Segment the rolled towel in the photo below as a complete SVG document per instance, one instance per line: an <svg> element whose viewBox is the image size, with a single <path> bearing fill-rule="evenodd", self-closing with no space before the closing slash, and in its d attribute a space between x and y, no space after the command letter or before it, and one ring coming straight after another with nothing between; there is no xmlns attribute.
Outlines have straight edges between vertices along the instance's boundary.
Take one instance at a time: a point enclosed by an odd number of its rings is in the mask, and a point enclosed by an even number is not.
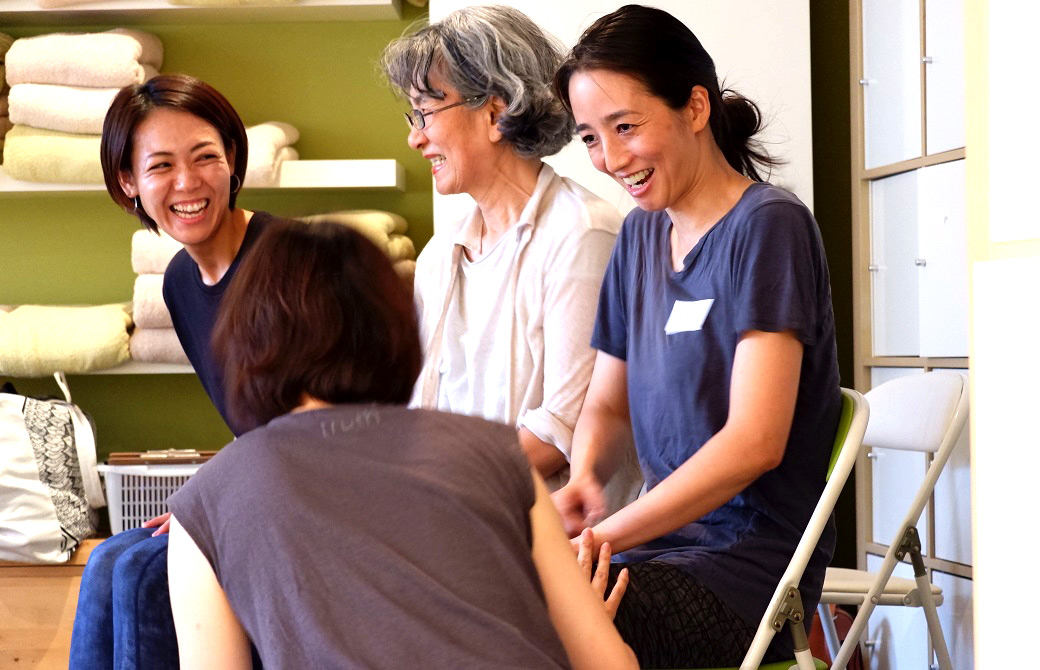
<svg viewBox="0 0 1040 670"><path fill-rule="evenodd" d="M164 274L144 274L137 277L134 284L133 313L133 321L137 326L145 328L173 328L172 320L162 294L163 280Z"/></svg>
<svg viewBox="0 0 1040 670"><path fill-rule="evenodd" d="M6 56L7 82L12 85L27 83L51 84L107 88L143 83L161 67L164 47L157 36L145 32L121 28L101 33L55 33L15 40Z"/></svg>
<svg viewBox="0 0 1040 670"><path fill-rule="evenodd" d="M134 329L129 341L130 355L133 360L144 362L191 365L173 328L139 328Z"/></svg>
<svg viewBox="0 0 1040 670"><path fill-rule="evenodd" d="M344 210L335 212L303 217L303 221L327 220L349 226L365 235L385 252L389 253L390 234L403 234L407 229L407 224L404 218L394 213L378 210Z"/></svg>
<svg viewBox="0 0 1040 670"><path fill-rule="evenodd" d="M129 336L127 329L131 323L130 317L122 304L87 307L21 306L6 314L0 314L0 375L19 377L48 376L55 372L78 373L110 368L129 360Z"/></svg>
<svg viewBox="0 0 1040 670"><path fill-rule="evenodd" d="M282 151L299 140L299 131L289 124L271 121L246 128L248 144L248 156L245 186L272 186L277 184L279 168L282 160L286 159L287 154Z"/></svg>
<svg viewBox="0 0 1040 670"><path fill-rule="evenodd" d="M162 275L175 254L183 247L179 242L164 234L157 234L143 229L135 232L132 237L131 250L131 261L133 272L140 275L151 274Z"/></svg>
<svg viewBox="0 0 1040 670"><path fill-rule="evenodd" d="M39 128L79 134L101 134L105 116L120 88L88 88L84 87L26 83L14 85L9 93L10 117L13 123Z"/></svg>
<svg viewBox="0 0 1040 670"><path fill-rule="evenodd" d="M54 183L104 183L100 160L101 136L71 134L19 125L15 125L6 135L4 153L4 167L9 177L17 180Z"/></svg>
<svg viewBox="0 0 1040 670"><path fill-rule="evenodd" d="M390 234L387 249L388 256L392 261L409 260L414 260L416 257L415 249L413 241L405 235L397 234Z"/></svg>

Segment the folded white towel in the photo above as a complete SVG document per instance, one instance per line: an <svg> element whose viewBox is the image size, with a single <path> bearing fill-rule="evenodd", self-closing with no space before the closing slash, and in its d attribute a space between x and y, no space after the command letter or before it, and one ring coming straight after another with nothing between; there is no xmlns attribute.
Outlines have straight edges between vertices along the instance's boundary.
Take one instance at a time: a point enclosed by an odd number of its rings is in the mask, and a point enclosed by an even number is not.
<svg viewBox="0 0 1040 670"><path fill-rule="evenodd" d="M134 284L133 309L133 321L137 326L145 328L173 328L172 320L162 294L163 280L164 276L160 274L144 274L137 277Z"/></svg>
<svg viewBox="0 0 1040 670"><path fill-rule="evenodd" d="M35 83L95 87L118 87L143 83L161 67L164 47L157 36L145 32L121 28L101 33L54 33L15 40L6 56L7 80L9 84Z"/></svg>
<svg viewBox="0 0 1040 670"><path fill-rule="evenodd" d="M399 234L390 234L387 246L387 254L392 261L409 260L414 260L416 257L415 249L413 241L407 236Z"/></svg>
<svg viewBox="0 0 1040 670"><path fill-rule="evenodd" d="M282 160L290 159L295 152L287 154L283 150L299 140L299 131L289 124L271 121L246 128L248 147L248 156L245 186L272 186L277 184L279 169Z"/></svg>
<svg viewBox="0 0 1040 670"><path fill-rule="evenodd" d="M144 362L191 365L173 328L139 328L134 329L129 340L130 357L134 360Z"/></svg>
<svg viewBox="0 0 1040 670"><path fill-rule="evenodd" d="M183 246L172 238L164 234L158 234L145 230L137 230L132 237L131 250L131 261L133 272L140 275L151 274L162 274L173 257Z"/></svg>
<svg viewBox="0 0 1040 670"><path fill-rule="evenodd" d="M10 118L13 123L71 133L86 134L101 134L105 116L120 88L91 88L72 86L24 83L13 86L9 94Z"/></svg>

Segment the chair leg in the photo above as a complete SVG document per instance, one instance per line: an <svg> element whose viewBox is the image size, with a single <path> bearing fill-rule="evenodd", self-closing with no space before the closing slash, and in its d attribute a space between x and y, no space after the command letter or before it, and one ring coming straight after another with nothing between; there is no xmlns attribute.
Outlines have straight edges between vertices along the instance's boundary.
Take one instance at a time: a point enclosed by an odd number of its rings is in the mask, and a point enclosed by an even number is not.
<svg viewBox="0 0 1040 670"><path fill-rule="evenodd" d="M829 654L832 659L837 655L840 644L833 614L830 605L821 602L818 606L818 615L820 619L827 649Z"/></svg>
<svg viewBox="0 0 1040 670"><path fill-rule="evenodd" d="M911 562L914 568L915 578L932 643L940 670L952 670L953 666L945 639L938 617L937 609L931 590L931 585L919 549L915 548L910 551Z"/></svg>
<svg viewBox="0 0 1040 670"><path fill-rule="evenodd" d="M865 633L870 616L876 606L868 596L862 603L846 637L832 663L831 670L845 670L852 655Z"/></svg>

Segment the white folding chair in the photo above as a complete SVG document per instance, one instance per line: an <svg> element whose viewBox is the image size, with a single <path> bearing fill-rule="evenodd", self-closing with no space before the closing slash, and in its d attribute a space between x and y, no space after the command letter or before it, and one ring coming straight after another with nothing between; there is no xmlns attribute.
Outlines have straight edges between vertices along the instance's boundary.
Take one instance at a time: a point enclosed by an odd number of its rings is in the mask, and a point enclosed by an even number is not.
<svg viewBox="0 0 1040 670"><path fill-rule="evenodd" d="M803 607L798 586L807 565L859 454L870 408L863 396L855 391L842 388L843 407L836 434L824 489L792 558L764 614L750 648L740 666L740 670L786 670L795 666L798 670L817 670L826 666L816 662L809 651L805 623L807 617ZM774 635L782 630L786 623L794 639L796 660L761 665L762 660Z"/></svg>
<svg viewBox="0 0 1040 670"><path fill-rule="evenodd" d="M933 453L933 458L908 512L890 546L877 573L828 567L819 608L828 647L834 659L831 670L844 670L856 646L860 644L871 614L877 605L919 607L923 609L940 670L952 670L951 661L936 609L943 602L942 589L930 583L921 555L921 541L916 526L938 479L965 425L968 415L968 391L966 379L958 372L935 371L898 378L883 384L865 394L872 408L863 443L870 447ZM856 605L859 610L843 644L839 648L837 635L829 608L830 604ZM908 556L916 577L912 580L892 577L896 564Z"/></svg>

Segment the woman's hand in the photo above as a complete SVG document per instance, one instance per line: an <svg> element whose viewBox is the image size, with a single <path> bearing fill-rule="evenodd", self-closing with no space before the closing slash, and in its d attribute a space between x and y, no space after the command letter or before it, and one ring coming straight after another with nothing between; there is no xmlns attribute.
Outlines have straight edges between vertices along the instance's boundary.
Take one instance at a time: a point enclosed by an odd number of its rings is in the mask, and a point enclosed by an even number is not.
<svg viewBox="0 0 1040 670"><path fill-rule="evenodd" d="M143 528L149 528L158 526L158 529L152 533L152 537L158 536L169 532L171 513L168 512L144 522L142 525Z"/></svg>
<svg viewBox="0 0 1040 670"><path fill-rule="evenodd" d="M599 598L603 598L608 581L611 552L609 542L604 542L600 545L594 574L592 574L592 556L596 553L594 549L595 542L594 533L591 528L586 528L581 534L578 546L578 563L586 579L591 579L592 588ZM627 568L620 571L614 586L604 603L608 615L613 619L628 585L629 577Z"/></svg>
<svg viewBox="0 0 1040 670"><path fill-rule="evenodd" d="M568 537L575 538L585 529L593 525L601 519L606 508L601 485L593 477L579 479L571 479L567 484L552 495L552 500L563 522L564 529Z"/></svg>

